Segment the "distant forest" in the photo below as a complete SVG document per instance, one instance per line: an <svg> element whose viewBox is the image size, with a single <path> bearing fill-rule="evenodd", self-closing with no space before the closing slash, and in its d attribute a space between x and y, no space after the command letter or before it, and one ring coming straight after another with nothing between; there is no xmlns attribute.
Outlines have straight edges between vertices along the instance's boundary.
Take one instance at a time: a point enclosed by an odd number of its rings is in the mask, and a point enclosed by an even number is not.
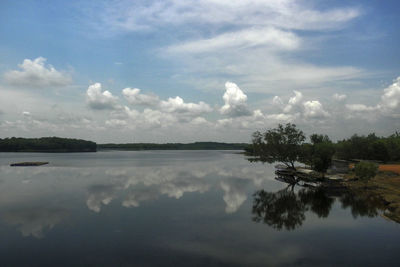
<svg viewBox="0 0 400 267"><path fill-rule="evenodd" d="M96 144L95 142L78 139L63 138L55 137L31 138L19 138L14 137L8 138L0 139L0 152L95 152L98 150L121 150L128 151L151 150L245 150L251 154L253 149L252 145L245 143L200 142L188 143L170 143L160 144L150 143L104 144ZM345 159L354 159L377 160L384 162L400 161L400 135L398 132L387 137L379 137L374 134L370 134L366 136L354 135L348 139L344 139L332 144L335 150L334 158Z"/></svg>
<svg viewBox="0 0 400 267"><path fill-rule="evenodd" d="M0 152L95 152L98 150L119 150L128 151L151 150L243 150L250 144L242 143L231 143L209 142L198 142L185 144L181 143L168 143L164 144L146 143L111 144L96 144L95 142L78 139L74 139L54 137L32 138L19 138L14 137L10 138L0 139Z"/></svg>
<svg viewBox="0 0 400 267"><path fill-rule="evenodd" d="M147 150L243 150L250 145L246 143L231 143L209 142L196 142L192 143L186 143L188 144L180 143L168 143L164 144L146 143L139 143L117 144L98 144L97 146L98 150L124 150L128 151Z"/></svg>
<svg viewBox="0 0 400 267"><path fill-rule="evenodd" d="M14 137L8 138L0 139L0 152L97 152L97 146L95 142L77 139L62 138L56 137L30 138L19 138Z"/></svg>
<svg viewBox="0 0 400 267"><path fill-rule="evenodd" d="M378 137L373 133L366 136L353 135L351 138L339 141L335 144L336 150L336 157L342 159L353 159L374 160L378 160L384 162L396 162L400 161L400 135L397 131L396 133L391 135L387 137Z"/></svg>

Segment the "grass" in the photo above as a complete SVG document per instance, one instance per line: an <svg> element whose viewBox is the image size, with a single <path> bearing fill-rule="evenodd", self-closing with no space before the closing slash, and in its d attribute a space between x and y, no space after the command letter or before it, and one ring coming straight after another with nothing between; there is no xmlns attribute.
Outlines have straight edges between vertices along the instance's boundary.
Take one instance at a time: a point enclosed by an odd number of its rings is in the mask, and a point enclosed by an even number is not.
<svg viewBox="0 0 400 267"><path fill-rule="evenodd" d="M389 172L393 172L399 174L400 174L400 164L380 164L378 170L383 172L387 171ZM355 165L354 164L350 164L349 167L351 169L353 169Z"/></svg>

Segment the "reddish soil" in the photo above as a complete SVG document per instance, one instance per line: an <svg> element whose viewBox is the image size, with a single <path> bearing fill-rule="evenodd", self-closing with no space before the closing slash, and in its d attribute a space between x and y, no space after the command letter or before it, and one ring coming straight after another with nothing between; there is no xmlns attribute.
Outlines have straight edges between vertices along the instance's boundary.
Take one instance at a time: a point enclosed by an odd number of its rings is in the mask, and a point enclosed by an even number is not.
<svg viewBox="0 0 400 267"><path fill-rule="evenodd" d="M396 164L386 164L388 165L384 164L386 165L379 165L379 171L390 171L400 174L400 165Z"/></svg>
<svg viewBox="0 0 400 267"><path fill-rule="evenodd" d="M400 164L383 164L379 165L379 171L389 171L394 172L398 174L400 174ZM355 168L354 167L354 164L350 164L349 167L351 169Z"/></svg>

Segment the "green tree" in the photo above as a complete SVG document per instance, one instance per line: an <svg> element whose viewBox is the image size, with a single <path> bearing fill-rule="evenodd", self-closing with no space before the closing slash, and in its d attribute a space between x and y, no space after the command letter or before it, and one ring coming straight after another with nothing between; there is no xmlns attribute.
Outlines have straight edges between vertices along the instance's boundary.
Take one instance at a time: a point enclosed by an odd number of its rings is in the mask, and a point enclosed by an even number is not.
<svg viewBox="0 0 400 267"><path fill-rule="evenodd" d="M355 172L356 176L362 180L367 181L375 176L378 170L378 165L374 163L370 162L361 162L355 165Z"/></svg>
<svg viewBox="0 0 400 267"><path fill-rule="evenodd" d="M325 173L330 166L332 161L332 158L335 153L335 148L333 144L327 135L322 135L314 134L310 136L311 145L307 143L302 145L301 150L301 156L299 160L303 163L308 165L314 170L320 172Z"/></svg>
<svg viewBox="0 0 400 267"><path fill-rule="evenodd" d="M277 128L268 130L263 134L259 132L254 132L252 140L252 153L258 160L271 163L276 162L283 162L285 165L294 169L294 164L301 156L301 146L305 139L305 136L301 130L297 129L295 124L288 123L284 126L279 124Z"/></svg>
<svg viewBox="0 0 400 267"><path fill-rule="evenodd" d="M312 159L311 163L312 162L311 166L313 170L323 173L325 173L329 167L330 167L332 162L332 158L335 152L335 148L331 142L322 142L320 143L314 144L313 151Z"/></svg>

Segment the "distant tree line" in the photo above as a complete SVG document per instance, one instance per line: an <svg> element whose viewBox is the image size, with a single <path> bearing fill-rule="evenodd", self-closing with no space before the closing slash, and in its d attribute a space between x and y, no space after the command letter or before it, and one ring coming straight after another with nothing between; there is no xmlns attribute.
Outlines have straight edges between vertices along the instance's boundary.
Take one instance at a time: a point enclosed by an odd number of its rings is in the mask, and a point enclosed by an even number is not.
<svg viewBox="0 0 400 267"><path fill-rule="evenodd" d="M400 161L400 135L398 132L387 137L377 137L374 133L367 136L354 135L348 139L341 140L336 143L332 142L327 135L314 134L310 136L310 142L306 142L306 137L302 131L296 128L296 125L289 123L285 125L279 124L277 128L270 129L263 133L256 131L252 137L252 144L245 148L246 154L251 156L250 161L272 162L280 162L284 164L289 168L294 168L295 162L299 162L309 165L313 170L324 173L331 166L332 158L348 160L352 159L369 160L374 160L384 162L390 162Z"/></svg>
<svg viewBox="0 0 400 267"><path fill-rule="evenodd" d="M335 144L336 152L336 157L342 159L353 159L374 160L378 160L383 162L394 161L400 161L400 135L397 131L396 133L391 135L387 137L378 137L373 133L366 136L353 135L351 138L339 141Z"/></svg>
<svg viewBox="0 0 400 267"><path fill-rule="evenodd" d="M147 143L138 143L116 144L98 144L97 146L99 150L124 150L128 151L149 150L243 150L250 144L244 143L231 143L209 142L196 142L192 143L186 143L188 144L180 143L167 143L163 144Z"/></svg>
<svg viewBox="0 0 400 267"><path fill-rule="evenodd" d="M97 146L95 142L78 139L74 139L54 137L32 138L19 138L14 137L8 138L0 139L0 152L96 152Z"/></svg>

